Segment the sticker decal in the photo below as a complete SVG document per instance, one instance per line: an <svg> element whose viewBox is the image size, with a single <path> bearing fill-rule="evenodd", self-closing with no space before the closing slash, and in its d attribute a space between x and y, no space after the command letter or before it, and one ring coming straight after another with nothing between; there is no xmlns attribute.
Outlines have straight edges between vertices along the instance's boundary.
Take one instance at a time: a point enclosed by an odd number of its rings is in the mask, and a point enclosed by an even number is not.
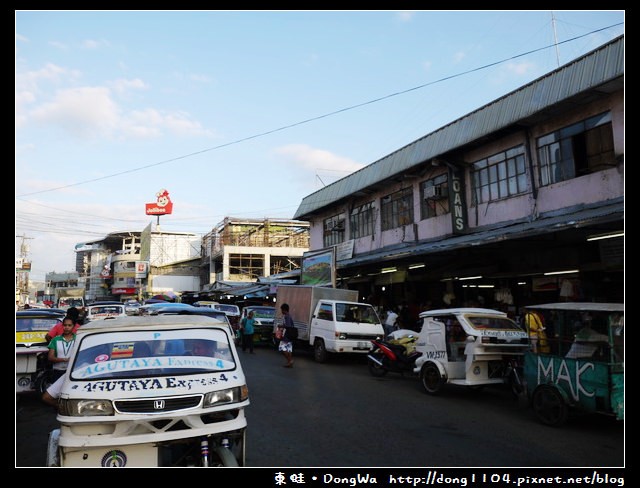
<svg viewBox="0 0 640 488"><path fill-rule="evenodd" d="M124 452L120 450L110 450L102 457L101 464L102 467L122 467L126 466L127 458Z"/></svg>
<svg viewBox="0 0 640 488"><path fill-rule="evenodd" d="M133 357L134 346L134 342L128 343L121 343L113 344L111 355L111 359L128 358Z"/></svg>

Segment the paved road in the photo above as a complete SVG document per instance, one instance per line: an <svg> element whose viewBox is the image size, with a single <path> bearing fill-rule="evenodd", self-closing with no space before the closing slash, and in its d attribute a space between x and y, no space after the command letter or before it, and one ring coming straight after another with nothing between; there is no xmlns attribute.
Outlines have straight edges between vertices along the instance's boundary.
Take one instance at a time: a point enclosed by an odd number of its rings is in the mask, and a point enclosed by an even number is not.
<svg viewBox="0 0 640 488"><path fill-rule="evenodd" d="M505 388L489 387L479 391L456 387L447 388L441 397L425 395L417 378L392 374L376 379L369 374L363 358L337 359L328 364L314 363L311 354L298 355L293 369L282 368L284 361L275 351L264 350L253 356L242 356L247 376L252 404L248 410L248 465L253 466L272 466L292 465L314 467L330 466L341 467L492 467L624 467L624 424L605 416L574 417L562 429L546 427L538 423L530 410L520 408Z"/></svg>
<svg viewBox="0 0 640 488"><path fill-rule="evenodd" d="M283 368L284 359L273 349L258 348L255 355L240 353L249 386L251 404L246 412L248 420L247 463L250 467L521 467L624 467L624 424L603 416L575 417L564 428L550 428L538 424L529 410L521 410L504 388L485 388L479 392L451 386L440 397L430 397L423 392L417 379L393 374L374 379L369 373L363 358L339 358L327 364L314 363L311 353L297 352L294 368ZM57 425L54 410L41 403L36 396L18 400L16 415L16 466L43 466L45 462L47 433Z"/></svg>

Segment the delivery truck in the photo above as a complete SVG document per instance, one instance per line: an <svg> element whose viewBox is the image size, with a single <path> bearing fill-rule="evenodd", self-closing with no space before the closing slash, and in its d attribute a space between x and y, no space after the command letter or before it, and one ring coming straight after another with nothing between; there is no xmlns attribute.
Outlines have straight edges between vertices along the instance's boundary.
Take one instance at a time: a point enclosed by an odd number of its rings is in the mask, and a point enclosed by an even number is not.
<svg viewBox="0 0 640 488"><path fill-rule="evenodd" d="M370 351L373 339L381 339L384 335L383 326L374 308L369 304L358 302L358 292L354 290L339 289L315 286L295 285L281 285L277 287L276 316L274 323L274 338L277 327L282 324L281 304L289 304L289 312L298 331L297 343L307 345L313 348L315 361L325 362L331 353L358 353L365 354Z"/></svg>
<svg viewBox="0 0 640 488"><path fill-rule="evenodd" d="M61 287L55 289L56 301L56 306L61 309L67 309L71 307L81 308L85 306L85 302L84 298L85 292L85 287Z"/></svg>

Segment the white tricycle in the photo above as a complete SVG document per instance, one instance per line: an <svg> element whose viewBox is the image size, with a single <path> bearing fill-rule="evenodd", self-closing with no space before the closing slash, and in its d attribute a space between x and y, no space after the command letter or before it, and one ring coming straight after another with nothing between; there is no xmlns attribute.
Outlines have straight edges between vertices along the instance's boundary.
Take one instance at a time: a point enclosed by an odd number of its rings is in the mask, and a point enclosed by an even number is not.
<svg viewBox="0 0 640 488"><path fill-rule="evenodd" d="M416 361L413 371L418 374L426 393L434 395L439 394L445 384L450 384L477 387L493 384L510 383L515 394L522 390L521 373L522 358L529 346L526 332L504 313L492 309L476 308L456 308L428 311L420 314L423 324L415 343L416 351L423 353ZM399 330L392 333L392 338L398 338L417 333L410 330Z"/></svg>
<svg viewBox="0 0 640 488"><path fill-rule="evenodd" d="M58 420L61 426L50 434L47 458L48 466L99 467L245 466L246 408L249 404L247 386L228 322L206 316L174 315L126 317L90 322L79 329L74 350L60 391Z"/></svg>

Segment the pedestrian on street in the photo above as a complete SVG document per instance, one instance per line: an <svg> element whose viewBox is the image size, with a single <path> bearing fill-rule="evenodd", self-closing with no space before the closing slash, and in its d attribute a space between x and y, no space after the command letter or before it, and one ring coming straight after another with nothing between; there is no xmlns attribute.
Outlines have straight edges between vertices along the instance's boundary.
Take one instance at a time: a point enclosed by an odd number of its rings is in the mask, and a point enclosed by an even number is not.
<svg viewBox="0 0 640 488"><path fill-rule="evenodd" d="M283 334L279 344L279 350L287 360L287 363L283 366L290 368L293 366L292 350L293 342L287 338L287 330L295 327L292 319L289 313L289 305L285 303L280 306L283 317L283 322L279 327L283 329Z"/></svg>
<svg viewBox="0 0 640 488"><path fill-rule="evenodd" d="M250 311L246 317L242 319L241 325L242 339L242 351L246 352L247 347L249 348L250 354L254 354L254 346L253 342L254 326L255 321L254 316L254 312Z"/></svg>

